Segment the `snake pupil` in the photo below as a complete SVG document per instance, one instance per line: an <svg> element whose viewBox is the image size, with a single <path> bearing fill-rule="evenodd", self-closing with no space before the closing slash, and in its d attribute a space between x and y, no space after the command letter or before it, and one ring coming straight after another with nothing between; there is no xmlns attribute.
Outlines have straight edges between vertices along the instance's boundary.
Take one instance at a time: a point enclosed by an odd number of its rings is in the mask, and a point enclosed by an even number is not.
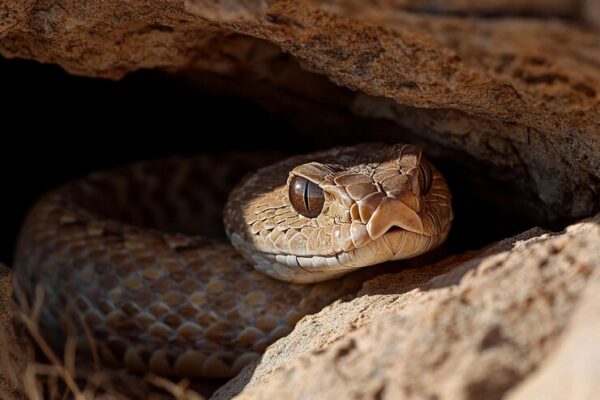
<svg viewBox="0 0 600 400"><path fill-rule="evenodd" d="M324 202L324 194L322 189L316 184L302 177L294 176L291 180L289 186L289 200L294 209L300 214L308 218L315 218L321 213Z"/></svg>

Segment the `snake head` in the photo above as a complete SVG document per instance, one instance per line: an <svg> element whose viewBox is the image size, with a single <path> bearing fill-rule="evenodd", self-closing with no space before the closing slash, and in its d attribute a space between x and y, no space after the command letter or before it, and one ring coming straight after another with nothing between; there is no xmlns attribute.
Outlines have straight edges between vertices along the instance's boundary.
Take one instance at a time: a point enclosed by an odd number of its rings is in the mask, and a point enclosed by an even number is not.
<svg viewBox="0 0 600 400"><path fill-rule="evenodd" d="M387 261L413 257L435 248L444 241L448 234L452 218L450 193L443 177L423 156L421 148L414 145L365 144L351 147L341 147L325 152L292 158L261 170L243 182L233 193L225 214L226 225L234 246L255 264L257 269L279 279L298 282L312 282L332 278L362 267ZM237 232L233 226L241 227Z"/></svg>

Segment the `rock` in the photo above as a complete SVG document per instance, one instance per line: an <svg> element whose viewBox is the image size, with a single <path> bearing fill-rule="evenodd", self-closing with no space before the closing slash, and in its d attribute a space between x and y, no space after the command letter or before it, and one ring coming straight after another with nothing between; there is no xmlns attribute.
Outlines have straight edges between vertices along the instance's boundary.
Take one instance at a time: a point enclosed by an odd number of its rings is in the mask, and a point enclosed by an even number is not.
<svg viewBox="0 0 600 400"><path fill-rule="evenodd" d="M474 2L402 1L377 3L346 0L253 2L196 0L106 1L101 4L69 0L47 3L31 0L9 0L0 5L0 54L60 64L74 74L115 78L142 68L158 68L197 76L200 72L240 78L243 84L231 83L241 93L260 88L252 97L281 106L271 93L285 91L294 83L285 107L294 109L311 105L323 114L327 109L337 122L342 111L348 119L354 114L372 119L387 119L403 129L389 128L386 140L409 139L424 145L429 153L465 168L465 187L473 187L473 193L488 193L489 176L508 188L488 196L493 201L518 191L521 195L501 207L522 212L543 223L584 217L598 211L600 188L598 122L600 71L596 65L600 55L597 35L568 22L530 18L481 19L460 17L466 13L531 13L561 15L576 9L573 1L493 1L483 10ZM357 135L361 141L381 138L362 129ZM347 90L335 90L329 81L313 77L319 73ZM352 131L351 122L337 125L340 132ZM483 168L490 173L482 183L476 173ZM309 82L307 89L297 83Z"/></svg>
<svg viewBox="0 0 600 400"><path fill-rule="evenodd" d="M189 9L197 14L238 32L272 41L295 56L312 69L326 75L336 83L378 97L368 100L358 97L351 109L366 117L387 118L414 133L413 140L425 142L428 151L451 153L446 157L467 165L471 158L478 168L484 168L503 181L517 186L524 195L519 199L527 213L551 220L586 216L597 210L599 153L600 143L594 132L596 128L600 72L588 57L600 56L597 36L562 22L531 20L468 20L452 17L435 17L399 12L391 13L368 9L362 25L358 12L349 18L295 2L281 1L253 9L244 15L222 12L213 2L189 0ZM585 55L580 61L573 53ZM256 14L262 14L267 21L257 18ZM577 163L577 170L568 167Z"/></svg>
<svg viewBox="0 0 600 400"><path fill-rule="evenodd" d="M1 399L14 400L25 398L22 378L28 363L33 358L33 349L31 345L24 335L23 327L13 324L14 308L12 297L13 293L12 286L12 272L5 266L0 263L0 350L0 393Z"/></svg>
<svg viewBox="0 0 600 400"><path fill-rule="evenodd" d="M147 2L133 2L110 0L99 3L83 3L76 0L53 2L31 0L5 1L0 6L0 41L3 55L9 57L19 57L60 64L72 74L118 78L128 72L142 68L181 66L187 64L194 53L198 54L218 36L210 32L209 26L185 12L183 2L174 0L159 0Z"/></svg>
<svg viewBox="0 0 600 400"><path fill-rule="evenodd" d="M361 398L386 399L415 398L490 399L501 398L538 370L561 367L561 376L570 373L574 385L578 384L577 368L586 364L557 363L552 358L584 360L596 356L587 346L597 347L594 341L579 342L553 356L554 348L570 334L564 332L574 312L588 295L582 295L587 284L600 279L600 215L571 227L559 234L542 233L539 229L498 243L477 254L466 255L463 259L446 261L451 270L424 283L425 276L416 277L415 271L384 275L367 282L353 301L336 302L319 313L302 319L292 333L269 347L263 357L244 369L241 374L215 393L212 399L226 399L237 393L240 399ZM573 320L573 325L582 329L581 337L595 338L594 319L589 320L590 306L584 306L583 315ZM531 398L530 393L540 394L539 384L523 398ZM430 270L441 268L435 265Z"/></svg>
<svg viewBox="0 0 600 400"><path fill-rule="evenodd" d="M482 187L490 184L472 179L483 167L492 178L518 188L523 195L511 200L511 205L496 204L501 207L520 210L542 222L585 216L597 210L598 176L597 168L599 143L593 128L594 122L583 122L587 118L595 119L597 90L576 76L582 71L598 71L592 63L574 61L571 49L577 49L578 54L599 54L595 36L559 22L512 20L492 21L467 20L456 18L434 18L397 12L371 11L370 20L379 20L383 28L366 28L359 34L356 25L348 26L341 17L337 20L330 17L323 23L308 12L283 9L283 20L305 21L296 24L311 26L310 32L302 28L278 30L241 18L235 25L236 30L272 40L296 56L311 69L335 78L340 84L376 95L337 93L338 102L355 114L374 119L388 119L405 129L401 132L395 130L384 138L397 141L402 134L425 146L429 153L471 168L465 179L479 187L472 192L489 193ZM253 57L254 62L263 66L255 70L273 72L272 66L279 58L273 52L271 57ZM201 3L196 9L210 18L228 20L232 17L210 9L210 4ZM321 97L316 89L309 93L296 91L296 98L328 98L331 92L322 83ZM297 71L288 75L294 82L315 81L310 74ZM409 59L422 58L412 66L405 63L400 44L411 50ZM504 97L498 93L506 93L506 104L516 108L502 110L491 104ZM473 96L464 107L448 97L468 95L469 90ZM359 35L372 39L356 40L346 49L340 39ZM378 54L359 71L365 56ZM486 110L475 110L490 99L491 94L494 98ZM491 200L507 198L505 194L489 196ZM279 80L274 85L288 89L289 85ZM573 106L581 110L566 119ZM569 66L573 61L581 65L577 70ZM427 82L422 79L430 74L437 75ZM405 31L415 31L409 38L402 35ZM517 122L514 118L517 114L526 120ZM338 30L345 33L338 35L326 33ZM579 166L575 170L569 167L572 162ZM425 103L418 100L419 95L426 97ZM386 28L402 26L402 31ZM262 75L262 84L270 79ZM341 60L333 59L337 51ZM319 103L319 112L323 112L323 104ZM343 131L347 133L351 130L344 125ZM453 85L449 78L458 79ZM405 82L399 85L398 76ZM431 96L423 92L431 89Z"/></svg>
<svg viewBox="0 0 600 400"><path fill-rule="evenodd" d="M524 12L563 15L569 10L576 10L575 1L493 1L483 10L474 2L456 1L384 2L388 6L350 0L249 2L196 0L108 1L99 4L70 0L50 3L8 0L0 8L4 23L0 23L0 55L57 63L76 74L117 78L140 68L161 68L171 71L201 71L225 76L258 74L269 77L261 84L287 89L290 82L315 82L314 73L322 74L341 86L358 92L335 92L325 79L300 90L290 98L287 107L298 107L294 100L308 94L309 104L334 95L332 112L391 120L405 131L391 130L389 140L399 140L402 135L424 145L431 154L472 169L463 175L475 192L487 193L472 173L481 168L510 189L489 198L502 198L517 189L521 194L507 206L544 223L587 216L598 211L600 187L598 123L600 72L596 64L600 54L597 35L579 28L576 24L552 20L508 18L496 19L465 18L442 13ZM284 82L270 76L274 70L292 72ZM361 132L360 140L374 140ZM303 68L287 68L289 62ZM293 57L281 56L282 51L289 52ZM422 11L442 12L437 16Z"/></svg>
<svg viewBox="0 0 600 400"><path fill-rule="evenodd" d="M546 400L571 399L596 399L600 390L600 336L600 280L595 273L595 279L589 282L575 313L557 348L544 364L534 373L507 398L514 400L529 400L542 399Z"/></svg>

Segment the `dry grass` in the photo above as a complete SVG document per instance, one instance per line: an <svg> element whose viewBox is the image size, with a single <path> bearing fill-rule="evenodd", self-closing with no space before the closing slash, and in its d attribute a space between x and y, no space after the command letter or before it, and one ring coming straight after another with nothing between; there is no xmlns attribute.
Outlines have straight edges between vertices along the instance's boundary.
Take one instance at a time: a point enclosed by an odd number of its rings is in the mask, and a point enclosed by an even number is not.
<svg viewBox="0 0 600 400"><path fill-rule="evenodd" d="M78 364L76 325L72 323L67 324L69 333L65 342L63 354L58 354L49 344L40 330L38 324L44 302L44 292L39 286L36 291L33 304L29 303L23 291L16 287L15 292L20 309L15 316L15 323L24 327L37 350L29 355L22 354L14 356L15 352L21 352L17 348L17 339L11 331L0 324L0 343L3 347L0 352L0 399L13 399L24 398L34 400L50 400L73 399L79 400L136 399L150 399L201 400L202 396L190 388L190 382L184 379L177 383L149 373L142 377L123 370L104 367L99 357L96 344L89 328L81 317L78 326L82 326L91 351L91 360ZM3 346L13 346L7 349Z"/></svg>

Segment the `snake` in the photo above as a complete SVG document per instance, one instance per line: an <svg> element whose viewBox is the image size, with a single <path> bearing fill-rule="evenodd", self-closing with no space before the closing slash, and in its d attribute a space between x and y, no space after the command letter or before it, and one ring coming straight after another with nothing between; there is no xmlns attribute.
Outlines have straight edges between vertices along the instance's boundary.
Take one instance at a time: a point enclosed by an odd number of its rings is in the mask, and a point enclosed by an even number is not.
<svg viewBox="0 0 600 400"><path fill-rule="evenodd" d="M359 270L389 261L415 257L439 246L447 238L453 217L450 191L442 174L424 157L422 148L412 144L365 143L288 157L257 169L247 154L184 155L136 163L99 172L65 183L42 196L28 213L18 239L15 257L16 281L30 297L43 288L44 304L39 323L48 340L65 341L68 326L83 325L75 334L79 352L95 351L102 362L134 371L177 377L227 378L235 375L246 365L259 357L271 343L288 334L303 316L314 313L356 287Z"/></svg>

